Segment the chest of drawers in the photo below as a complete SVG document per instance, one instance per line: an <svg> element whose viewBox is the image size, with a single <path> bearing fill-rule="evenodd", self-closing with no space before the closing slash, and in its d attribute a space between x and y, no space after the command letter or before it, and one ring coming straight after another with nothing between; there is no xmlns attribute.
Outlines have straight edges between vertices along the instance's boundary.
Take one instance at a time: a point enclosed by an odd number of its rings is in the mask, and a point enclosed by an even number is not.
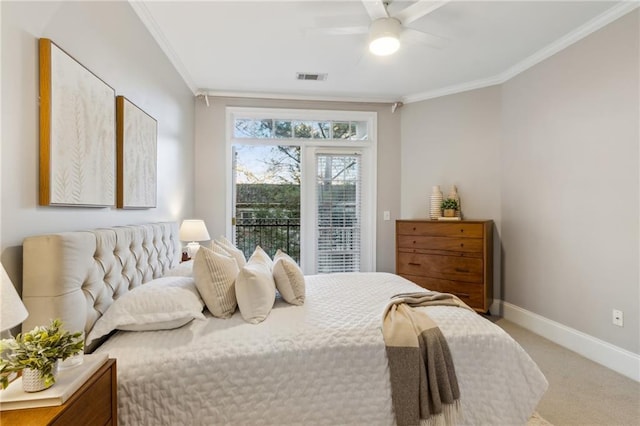
<svg viewBox="0 0 640 426"><path fill-rule="evenodd" d="M493 243L493 222L489 220L459 221L400 220L396 221L396 273L401 276L427 289L454 294L478 312L487 312L493 300Z"/></svg>

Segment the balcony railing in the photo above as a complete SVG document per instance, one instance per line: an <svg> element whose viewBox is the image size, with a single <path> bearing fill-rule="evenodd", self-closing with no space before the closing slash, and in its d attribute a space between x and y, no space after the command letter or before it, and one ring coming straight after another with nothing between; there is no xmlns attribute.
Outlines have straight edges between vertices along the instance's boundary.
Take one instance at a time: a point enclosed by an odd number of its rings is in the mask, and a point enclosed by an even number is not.
<svg viewBox="0 0 640 426"><path fill-rule="evenodd" d="M299 263L300 259L300 218L253 218L249 219L243 218L236 218L236 244L239 249L243 251L247 260L251 255L258 244L272 257L276 252L279 249L285 252Z"/></svg>

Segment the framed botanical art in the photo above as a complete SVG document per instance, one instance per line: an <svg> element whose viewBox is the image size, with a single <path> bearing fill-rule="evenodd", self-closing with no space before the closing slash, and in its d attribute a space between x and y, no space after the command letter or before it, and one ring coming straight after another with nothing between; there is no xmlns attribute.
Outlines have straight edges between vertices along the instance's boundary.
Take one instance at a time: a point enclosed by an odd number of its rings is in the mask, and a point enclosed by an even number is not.
<svg viewBox="0 0 640 426"><path fill-rule="evenodd" d="M117 207L127 209L156 207L157 190L157 121L123 96L118 96L116 100L117 120Z"/></svg>
<svg viewBox="0 0 640 426"><path fill-rule="evenodd" d="M48 39L39 39L40 91L40 148L39 205L47 205L103 207L115 204L115 90L108 85Z"/></svg>

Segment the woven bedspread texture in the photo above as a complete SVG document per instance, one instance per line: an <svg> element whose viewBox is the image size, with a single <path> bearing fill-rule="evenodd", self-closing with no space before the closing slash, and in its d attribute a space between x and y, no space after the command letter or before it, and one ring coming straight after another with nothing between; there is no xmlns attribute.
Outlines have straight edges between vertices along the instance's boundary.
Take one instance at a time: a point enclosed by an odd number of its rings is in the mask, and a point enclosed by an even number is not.
<svg viewBox="0 0 640 426"><path fill-rule="evenodd" d="M267 319L257 325L246 323L237 311L230 319L195 320L180 329L148 332L118 332L97 350L117 359L119 419L121 425L364 425L395 425L388 365L381 328L381 313L392 295L422 290L418 286L398 276L385 273L345 273L306 277L306 300L303 306L292 306L278 299ZM501 329L478 314L465 309L436 306L424 308L446 337L455 364L460 390L460 424L525 424L547 387L546 380L536 365L518 344Z"/></svg>

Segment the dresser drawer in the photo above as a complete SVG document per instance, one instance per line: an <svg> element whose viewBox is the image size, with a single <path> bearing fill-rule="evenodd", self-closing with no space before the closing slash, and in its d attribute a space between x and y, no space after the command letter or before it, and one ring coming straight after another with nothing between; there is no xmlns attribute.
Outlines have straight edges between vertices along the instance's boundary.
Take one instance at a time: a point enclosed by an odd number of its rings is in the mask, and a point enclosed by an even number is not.
<svg viewBox="0 0 640 426"><path fill-rule="evenodd" d="M425 288L454 294L478 312L488 312L493 298L493 230L493 224L491 220L447 221L409 219L396 221L396 273Z"/></svg>
<svg viewBox="0 0 640 426"><path fill-rule="evenodd" d="M397 224L397 231L398 235L430 236L471 238L483 238L484 230L484 225L481 223L472 223L462 222L458 223L426 222L407 222L399 221Z"/></svg>
<svg viewBox="0 0 640 426"><path fill-rule="evenodd" d="M484 286L480 283L473 283L463 282L433 278L421 276L407 275L402 276L424 288L445 293L450 293L455 295L472 308L482 310L486 310L484 296Z"/></svg>
<svg viewBox="0 0 640 426"><path fill-rule="evenodd" d="M477 253L481 254L483 250L483 240L476 238L459 238L422 236L404 235L399 235L397 239L398 249L419 249L437 251L469 253Z"/></svg>
<svg viewBox="0 0 640 426"><path fill-rule="evenodd" d="M420 276L469 282L475 282L479 283L483 282L483 260L478 258L435 255L398 252L397 257L398 274Z"/></svg>

